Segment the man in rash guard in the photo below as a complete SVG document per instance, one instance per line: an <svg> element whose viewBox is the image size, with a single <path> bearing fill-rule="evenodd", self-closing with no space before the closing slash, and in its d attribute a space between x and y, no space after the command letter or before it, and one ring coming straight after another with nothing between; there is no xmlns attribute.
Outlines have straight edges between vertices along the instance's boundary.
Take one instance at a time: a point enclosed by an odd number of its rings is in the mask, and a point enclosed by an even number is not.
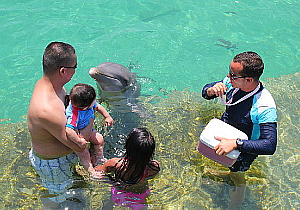
<svg viewBox="0 0 300 210"><path fill-rule="evenodd" d="M277 142L277 122L276 105L269 91L265 89L259 79L263 72L264 64L260 56L254 52L245 52L236 55L230 64L228 76L220 81L205 85L202 91L202 96L209 100L220 96L222 102L226 105L226 109L221 118L221 120L231 125L247 134L249 140L237 139L227 139L220 137L215 137L221 142L214 148L217 155L225 155L237 148L241 153L234 165L228 168L231 170L230 177L236 186L236 190L231 193L231 202L228 208L232 208L241 204L244 199L246 182L244 176L244 172L248 170L251 164L258 155L271 155L275 153ZM223 98L224 94L226 97L226 102Z"/></svg>

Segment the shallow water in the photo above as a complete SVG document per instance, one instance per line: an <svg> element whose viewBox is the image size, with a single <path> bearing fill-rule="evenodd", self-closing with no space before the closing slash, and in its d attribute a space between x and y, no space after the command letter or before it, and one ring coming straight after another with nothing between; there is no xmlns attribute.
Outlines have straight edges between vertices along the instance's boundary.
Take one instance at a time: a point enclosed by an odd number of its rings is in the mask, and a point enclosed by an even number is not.
<svg viewBox="0 0 300 210"><path fill-rule="evenodd" d="M30 140L26 126L25 117L34 83L42 76L41 61L43 50L50 41L64 41L73 45L76 49L79 67L71 82L67 85L67 89L79 82L88 83L96 87L95 83L87 74L89 68L105 61L111 61L130 67L139 77L139 81L142 85L142 100L148 112L153 113L155 118L145 118L140 123L148 127L157 139L158 145L156 157L161 163L162 171L155 179L150 181L151 194L147 202L152 209L166 208L171 209L225 209L229 200L228 193L231 183L226 175L222 176L220 172L226 173L227 169L204 158L195 151L199 135L205 123L213 116L218 116L223 108L217 103L203 102L199 94L204 84L222 78L226 75L229 63L235 54L249 50L257 51L262 57L266 66L263 80L275 99L278 106L279 126L279 140L277 152L272 156L259 157L247 174L248 188L244 209L299 209L299 145L299 95L299 49L300 45L298 15L300 6L297 0L244 2L240 1L133 1L100 1L92 0L88 2L76 1L48 1L27 0L0 2L1 43L0 62L1 77L0 86L1 120L0 191L3 195L0 205L1 209L36 209L41 207L40 197L43 193L43 189L31 168L27 159L27 152L30 146ZM90 180L78 179L78 186L91 209L96 209L111 197L109 184ZM216 107L213 113L209 110Z"/></svg>
<svg viewBox="0 0 300 210"><path fill-rule="evenodd" d="M199 135L205 125L211 118L220 116L224 107L218 102L209 102L202 100L199 93L190 91L173 91L167 98L149 97L144 98L144 106L156 116L156 117L143 119L142 124L150 129L157 141L157 148L155 158L160 161L162 169L158 176L148 182L152 193L147 199L147 204L150 209L225 209L229 201L228 191L233 186L227 174L228 169L205 158L196 151ZM278 105L279 129L278 149L273 156L259 156L250 169L246 174L247 184L246 200L240 209L298 209L300 197L299 184L300 177L298 172L300 159L298 142L300 131L295 122L299 122L299 94L293 94L299 92L300 73L284 76L277 79L269 79L263 83L271 90ZM4 196L0 207L6 209L19 208L32 209L43 208L39 197L46 193L29 164L27 154L29 147L29 135L25 123L1 125L1 158L2 162L1 173L1 191ZM98 209L109 204L110 200L110 184L104 181L96 181L84 176L84 180L78 176L76 192L83 198L86 209ZM283 90L282 85L290 85L290 90ZM157 103L148 103L155 100ZM119 206L114 209L123 209ZM79 172L84 174L79 167Z"/></svg>

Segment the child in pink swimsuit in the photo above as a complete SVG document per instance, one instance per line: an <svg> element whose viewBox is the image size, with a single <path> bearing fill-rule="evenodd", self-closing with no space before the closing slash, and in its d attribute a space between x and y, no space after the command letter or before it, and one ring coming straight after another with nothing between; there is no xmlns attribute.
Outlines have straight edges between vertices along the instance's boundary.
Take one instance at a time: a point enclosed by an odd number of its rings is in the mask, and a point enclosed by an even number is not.
<svg viewBox="0 0 300 210"><path fill-rule="evenodd" d="M141 209L145 207L145 198L149 195L150 191L148 187L143 193L136 193L136 190L132 191L128 190L131 188L136 188L149 178L152 177L158 173L160 169L158 161L152 159L154 153L155 147L155 141L152 135L147 129L143 128L134 128L129 134L126 139L125 146L126 152L122 158L113 158L109 160L102 165L99 165L94 168L98 171L111 172L112 176L110 176L115 182L121 184L117 187L112 187L112 198L116 205L125 206L129 207L133 209ZM122 189L119 188L122 184Z"/></svg>

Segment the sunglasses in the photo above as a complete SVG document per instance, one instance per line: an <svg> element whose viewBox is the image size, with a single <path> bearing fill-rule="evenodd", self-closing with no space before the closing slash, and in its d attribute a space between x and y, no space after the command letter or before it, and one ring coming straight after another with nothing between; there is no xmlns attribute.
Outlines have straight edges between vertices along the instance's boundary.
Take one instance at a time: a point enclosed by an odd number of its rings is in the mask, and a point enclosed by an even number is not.
<svg viewBox="0 0 300 210"><path fill-rule="evenodd" d="M64 66L60 65L62 66L58 66L56 67L63 68L71 68L76 69L77 68L77 64L76 62L75 66L71 67L67 66Z"/></svg>
<svg viewBox="0 0 300 210"><path fill-rule="evenodd" d="M235 80L241 78L245 78L250 77L252 76L235 76L235 74L231 72L230 68L229 71L230 79Z"/></svg>

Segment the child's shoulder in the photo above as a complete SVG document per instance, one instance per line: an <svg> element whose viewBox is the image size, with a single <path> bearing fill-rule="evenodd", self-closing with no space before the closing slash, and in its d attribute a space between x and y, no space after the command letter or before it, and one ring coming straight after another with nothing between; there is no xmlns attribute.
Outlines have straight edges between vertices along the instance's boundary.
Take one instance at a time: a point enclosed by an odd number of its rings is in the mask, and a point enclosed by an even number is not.
<svg viewBox="0 0 300 210"><path fill-rule="evenodd" d="M107 162L106 161L104 165L108 166L109 167L116 167L120 164L117 164L120 162L121 158L113 158L109 159Z"/></svg>
<svg viewBox="0 0 300 210"><path fill-rule="evenodd" d="M152 176L156 174L160 171L160 166L158 161L156 160L151 160L148 165L148 176Z"/></svg>
<svg viewBox="0 0 300 210"><path fill-rule="evenodd" d="M100 171L109 172L114 170L117 166L120 161L121 158L111 158L102 165L97 165L95 168L95 170Z"/></svg>
<svg viewBox="0 0 300 210"><path fill-rule="evenodd" d="M156 160L151 160L149 163L149 165L156 167L160 168L159 167L159 162Z"/></svg>
<svg viewBox="0 0 300 210"><path fill-rule="evenodd" d="M112 158L106 162L110 162L108 164L115 166L118 162L121 162L119 161L123 159L121 158L119 158L115 157L117 158Z"/></svg>

